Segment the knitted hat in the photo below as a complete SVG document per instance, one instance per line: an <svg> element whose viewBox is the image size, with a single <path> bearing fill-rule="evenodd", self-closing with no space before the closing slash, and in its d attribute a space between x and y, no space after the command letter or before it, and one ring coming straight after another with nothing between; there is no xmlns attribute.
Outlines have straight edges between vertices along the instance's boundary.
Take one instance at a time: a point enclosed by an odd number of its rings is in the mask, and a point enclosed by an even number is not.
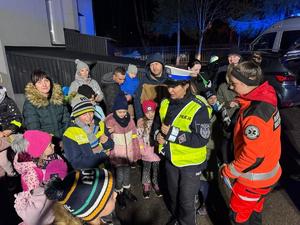
<svg viewBox="0 0 300 225"><path fill-rule="evenodd" d="M47 185L45 192L46 196L51 200L58 200L72 215L81 219L85 221L91 221L95 219L101 212L105 207L113 191L113 178L111 173L104 169L95 168L93 169L85 169L77 170L73 171L67 175L63 181L59 180L54 180Z"/></svg>
<svg viewBox="0 0 300 225"><path fill-rule="evenodd" d="M45 132L37 130L27 130L23 135L21 134L16 134L11 146L14 151L18 153L19 152L26 152L32 156L33 158L37 158L41 156L51 142L52 138L53 137L49 134Z"/></svg>
<svg viewBox="0 0 300 225"><path fill-rule="evenodd" d="M86 97L82 95L78 94L71 100L72 113L71 114L72 117L77 117L85 113L90 112L94 112L94 107L91 101Z"/></svg>
<svg viewBox="0 0 300 225"><path fill-rule="evenodd" d="M127 72L130 73L137 74L137 67L135 65L131 64L130 63L127 69Z"/></svg>
<svg viewBox="0 0 300 225"><path fill-rule="evenodd" d="M84 84L80 86L79 87L77 93L82 95L88 98L88 99L92 98L92 94L95 98L96 94L94 91L89 85Z"/></svg>
<svg viewBox="0 0 300 225"><path fill-rule="evenodd" d="M128 105L127 100L124 94L123 93L119 93L116 97L114 101L113 110L114 111L123 109L128 110Z"/></svg>
<svg viewBox="0 0 300 225"><path fill-rule="evenodd" d="M77 64L76 67L76 73L79 74L80 70L84 68L87 68L89 71L89 67L85 62L78 60L80 59L76 59L75 62Z"/></svg>
<svg viewBox="0 0 300 225"><path fill-rule="evenodd" d="M216 95L215 91L212 89L207 89L204 93L204 97L207 99L214 95Z"/></svg>
<svg viewBox="0 0 300 225"><path fill-rule="evenodd" d="M154 111L156 110L157 104L152 100L145 100L144 102L143 100L142 106L143 112L146 113L149 111Z"/></svg>

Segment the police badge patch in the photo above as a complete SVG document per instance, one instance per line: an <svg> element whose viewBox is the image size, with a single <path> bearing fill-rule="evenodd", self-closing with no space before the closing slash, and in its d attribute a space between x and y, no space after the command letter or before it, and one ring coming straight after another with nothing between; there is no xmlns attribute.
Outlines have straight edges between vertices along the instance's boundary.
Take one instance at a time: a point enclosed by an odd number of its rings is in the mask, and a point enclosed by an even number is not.
<svg viewBox="0 0 300 225"><path fill-rule="evenodd" d="M200 133L201 137L206 138L204 139L208 139L210 136L210 124L206 123L205 124L201 124L200 127Z"/></svg>
<svg viewBox="0 0 300 225"><path fill-rule="evenodd" d="M250 125L246 127L245 132L244 132L248 139L253 140L257 139L259 137L260 133L259 129L257 129L259 128L253 125Z"/></svg>
<svg viewBox="0 0 300 225"><path fill-rule="evenodd" d="M180 144L186 142L186 136L187 135L183 134L179 136L178 139L178 140Z"/></svg>

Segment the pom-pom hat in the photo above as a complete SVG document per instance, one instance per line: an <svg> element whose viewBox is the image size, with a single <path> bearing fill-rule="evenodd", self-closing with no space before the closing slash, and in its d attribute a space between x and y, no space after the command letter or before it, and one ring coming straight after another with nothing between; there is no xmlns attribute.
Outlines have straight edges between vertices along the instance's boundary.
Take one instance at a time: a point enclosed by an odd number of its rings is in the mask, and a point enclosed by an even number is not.
<svg viewBox="0 0 300 225"><path fill-rule="evenodd" d="M73 117L77 117L85 113L90 112L94 112L94 107L91 101L86 97L82 95L78 94L71 100L72 111L71 116Z"/></svg>
<svg viewBox="0 0 300 225"><path fill-rule="evenodd" d="M143 100L142 106L143 112L146 113L149 111L154 111L156 110L157 104L152 100L145 100L144 102Z"/></svg>
<svg viewBox="0 0 300 225"><path fill-rule="evenodd" d="M46 188L45 193L47 197L51 200L58 200L72 215L81 219L85 221L91 221L95 219L102 211L105 207L113 191L113 179L112 174L108 171L104 169L95 168L93 169L85 169L77 170L73 171L67 175L63 181L55 180L49 183Z"/></svg>

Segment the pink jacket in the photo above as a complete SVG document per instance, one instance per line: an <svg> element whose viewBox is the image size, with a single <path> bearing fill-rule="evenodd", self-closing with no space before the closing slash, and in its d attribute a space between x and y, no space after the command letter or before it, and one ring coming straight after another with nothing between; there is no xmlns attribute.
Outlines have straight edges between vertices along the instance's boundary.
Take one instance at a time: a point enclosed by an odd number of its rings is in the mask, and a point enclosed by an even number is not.
<svg viewBox="0 0 300 225"><path fill-rule="evenodd" d="M140 153L140 148L138 139L137 134L137 130L134 122L131 118L127 127L121 127L113 117L112 113L106 117L105 122L106 126L109 128L113 128L114 130L113 135L112 133L112 138L114 142L114 147L110 153L109 157L112 164L112 165L116 166L129 165L133 162L137 161L141 158Z"/></svg>
<svg viewBox="0 0 300 225"><path fill-rule="evenodd" d="M150 146L150 142L149 140L150 136L150 132L153 121L154 120L148 120L146 126L146 128L138 128L138 134L141 152L141 159L144 161L153 162L160 161L160 157L154 152L154 147L152 146Z"/></svg>

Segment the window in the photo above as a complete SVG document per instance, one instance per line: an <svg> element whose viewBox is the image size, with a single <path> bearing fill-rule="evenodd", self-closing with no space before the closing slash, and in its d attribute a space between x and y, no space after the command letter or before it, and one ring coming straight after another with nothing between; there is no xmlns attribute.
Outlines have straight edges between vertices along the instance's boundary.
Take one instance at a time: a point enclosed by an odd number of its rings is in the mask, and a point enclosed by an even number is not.
<svg viewBox="0 0 300 225"><path fill-rule="evenodd" d="M263 35L255 42L253 46L253 50L261 50L265 49L263 50L272 49L273 47L274 41L276 36L276 32L271 32L273 33L268 33Z"/></svg>
<svg viewBox="0 0 300 225"><path fill-rule="evenodd" d="M297 40L300 41L297 39L300 39L300 30L295 30L291 31L284 31L282 37L280 48L282 50L287 50L292 47L293 47L293 46Z"/></svg>

